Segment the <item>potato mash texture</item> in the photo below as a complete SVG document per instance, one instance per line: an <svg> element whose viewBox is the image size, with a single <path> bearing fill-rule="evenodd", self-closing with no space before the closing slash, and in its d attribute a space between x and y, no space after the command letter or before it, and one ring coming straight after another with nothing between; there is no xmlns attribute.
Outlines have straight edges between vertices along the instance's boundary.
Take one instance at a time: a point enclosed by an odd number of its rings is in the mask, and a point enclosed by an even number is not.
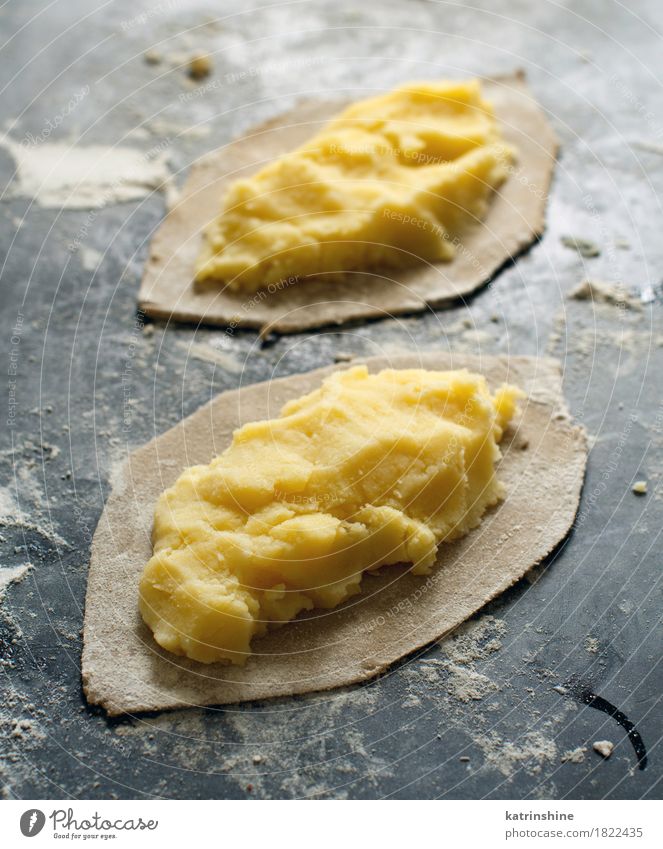
<svg viewBox="0 0 663 849"><path fill-rule="evenodd" d="M246 424L234 433L231 445L208 465L191 466L160 498L155 511L152 555L140 582L140 611L163 648L204 663L225 660L242 666L251 653L251 638L312 608L332 608L359 592L364 573L388 564L411 563L414 574L426 574L434 564L438 543L462 536L479 523L485 510L504 496L494 470L503 429L514 414L520 391L506 383L492 395L483 376L468 371L386 370L371 375L363 365L327 377L319 389L286 404L278 418Z"/></svg>
<svg viewBox="0 0 663 849"><path fill-rule="evenodd" d="M453 259L456 243L467 225L484 217L492 192L506 179L514 150L503 141L491 106L482 96L478 79L459 82L414 83L377 97L352 104L301 147L269 163L252 176L235 181L226 192L219 217L208 228L196 268L197 281L217 280L232 288L252 293L261 287L321 273L414 265L422 260L433 262Z"/></svg>

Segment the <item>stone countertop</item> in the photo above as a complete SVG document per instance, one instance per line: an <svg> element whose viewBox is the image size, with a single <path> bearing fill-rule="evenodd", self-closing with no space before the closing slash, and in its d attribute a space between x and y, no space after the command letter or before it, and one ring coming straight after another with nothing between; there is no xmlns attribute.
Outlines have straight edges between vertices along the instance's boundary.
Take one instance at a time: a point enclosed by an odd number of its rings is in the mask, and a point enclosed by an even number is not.
<svg viewBox="0 0 663 849"><path fill-rule="evenodd" d="M346 0L264 5L228 1L220 18L215 2L23 2L0 9L3 65L13 76L0 93L0 185L10 184L0 204L7 427L2 430L0 637L2 646L0 776L8 798L277 798L286 797L547 798L661 798L661 520L663 327L660 284L663 266L659 197L663 188L663 117L660 112L660 12L654 0L629 4L580 0L570 10L552 2L457 4L396 0L355 4ZM555 555L453 637L406 660L377 681L338 692L220 709L190 710L110 720L85 704L80 685L81 630L90 540L115 473L128 452L183 418L222 389L327 365L340 356L437 349L440 345L467 352L555 355L563 362L566 393L574 416L588 428L593 444L577 529ZM507 72L522 67L563 143L543 239L474 297L453 309L259 342L255 334L144 322L134 306L149 237L165 213L160 192L95 210L47 208L16 191L15 145L44 152L57 143L132 147L151 160L161 156L179 183L194 159L305 96L353 96L410 79ZM624 283L631 297L618 305L568 298L584 278ZM643 771L623 728L586 694L597 694L634 722L650 755ZM213 74L202 82L188 79L185 62L198 49L211 55ZM566 236L591 240L599 255L584 257L562 242ZM617 745L608 761L592 750L592 742L608 739ZM632 493L633 481L648 480L647 495Z"/></svg>

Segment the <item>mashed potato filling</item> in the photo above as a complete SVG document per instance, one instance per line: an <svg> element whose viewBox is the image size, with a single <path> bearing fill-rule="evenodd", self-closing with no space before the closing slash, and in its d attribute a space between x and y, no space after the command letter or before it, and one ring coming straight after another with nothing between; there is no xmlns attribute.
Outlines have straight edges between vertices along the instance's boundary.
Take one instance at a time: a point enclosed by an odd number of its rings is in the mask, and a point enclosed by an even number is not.
<svg viewBox="0 0 663 849"><path fill-rule="evenodd" d="M140 586L140 609L157 642L167 650L204 662L225 660L242 666L250 654L252 638L264 632L270 624L285 623L306 609L333 608L360 591L363 573L388 564L410 563L415 574L427 574L435 562L438 543L459 538L478 525L485 510L504 496L495 472L499 442L522 392L505 384L492 395L483 376L466 371L386 370L371 375L363 365L327 377L319 389L286 404L278 418L247 424L235 432L231 445L208 465L191 466L158 500L153 533L154 552L143 573Z"/></svg>
<svg viewBox="0 0 663 849"><path fill-rule="evenodd" d="M468 224L484 217L492 193L505 180L514 152L503 141L491 105L483 99L478 79L458 82L415 83L351 105L302 146L268 164L249 177L232 182L225 195L220 215L208 228L196 268L197 280L217 280L235 289L252 293L261 287L321 273L414 265L422 260L434 262L453 259L457 241Z"/></svg>

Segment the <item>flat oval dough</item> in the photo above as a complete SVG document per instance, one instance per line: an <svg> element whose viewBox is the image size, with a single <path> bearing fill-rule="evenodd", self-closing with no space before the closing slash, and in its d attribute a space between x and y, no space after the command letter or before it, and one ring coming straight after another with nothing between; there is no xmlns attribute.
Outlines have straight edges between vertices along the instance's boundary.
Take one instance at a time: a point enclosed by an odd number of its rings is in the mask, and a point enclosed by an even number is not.
<svg viewBox="0 0 663 849"><path fill-rule="evenodd" d="M265 163L305 142L347 103L308 102L249 132L246 136L206 156L193 165L178 202L168 214L152 239L139 295L139 305L146 315L157 318L234 327L258 328L263 332L291 333L318 326L415 312L446 305L472 293L542 234L548 190L558 146L555 134L525 83L523 73L483 81L485 97L493 103L505 139L518 147L518 158L513 172L495 195L485 219L467 233L452 262L370 274L358 272L321 276L269 293L268 289L256 296L208 285L198 286L193 283L194 262L200 248L203 230L219 213L223 191L231 181L254 172Z"/></svg>
<svg viewBox="0 0 663 849"><path fill-rule="evenodd" d="M506 500L486 514L480 526L459 542L440 545L437 564L431 576L411 576L405 567L385 567L380 574L364 577L362 593L332 611L313 611L253 642L254 653L245 666L203 665L159 649L137 608L139 576L151 554L150 536L156 498L191 464L207 463L230 443L233 430L247 421L274 417L286 401L313 390L336 366L223 393L173 428L130 455L107 502L93 540L86 604L82 669L84 690L90 703L102 705L111 715L166 708L234 703L329 689L371 678L402 657L442 637L522 577L553 550L568 533L577 511L588 449L584 430L571 422L562 397L560 363L551 359L488 357L439 353L366 359L370 372L386 368L472 369L485 374L492 388L507 380L527 391L520 419L504 436L498 474L509 490Z"/></svg>

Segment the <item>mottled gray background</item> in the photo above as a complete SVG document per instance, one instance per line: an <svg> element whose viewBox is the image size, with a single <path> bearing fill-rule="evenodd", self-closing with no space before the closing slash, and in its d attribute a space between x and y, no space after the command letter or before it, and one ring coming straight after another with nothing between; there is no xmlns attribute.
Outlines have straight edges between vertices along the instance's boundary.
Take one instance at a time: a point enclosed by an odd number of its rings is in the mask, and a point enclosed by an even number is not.
<svg viewBox="0 0 663 849"><path fill-rule="evenodd" d="M0 120L11 138L164 150L180 180L196 157L305 96L353 96L411 79L507 72L522 66L563 142L543 239L474 298L447 311L280 339L261 347L249 332L220 347L220 330L136 323L135 300L149 236L165 214L162 194L91 213L44 209L19 196L1 201L3 376L16 363L17 418L2 433L2 570L32 564L22 580L9 585L0 608L2 654L0 772L6 797L224 797L661 798L661 514L663 346L660 288L663 260L659 195L663 181L663 121L660 77L663 17L658 3L578 2L307 2L91 2L22 0L2 5ZM380 680L346 691L219 710L193 710L112 720L86 706L80 687L81 630L90 540L115 470L127 452L181 419L222 389L331 363L339 351L362 355L418 348L556 355L563 360L567 398L594 438L578 528L552 560L498 601L461 636L404 662ZM619 706L638 727L649 750L649 766L641 771L623 730L611 719L554 689L572 678ZM622 282L646 301L639 310L569 300L567 295L585 277ZM178 64L195 48L211 53L214 74L197 89ZM559 241L565 234L592 239L601 255L585 259ZM617 743L613 757L604 762L590 747L601 738ZM0 146L0 185L12 179L13 158ZM648 495L633 495L632 481L647 478ZM159 66L143 61L148 47L165 57ZM43 129L65 110L66 116L46 140ZM84 85L90 90L71 111L65 106ZM585 746L576 763L563 756Z"/></svg>

